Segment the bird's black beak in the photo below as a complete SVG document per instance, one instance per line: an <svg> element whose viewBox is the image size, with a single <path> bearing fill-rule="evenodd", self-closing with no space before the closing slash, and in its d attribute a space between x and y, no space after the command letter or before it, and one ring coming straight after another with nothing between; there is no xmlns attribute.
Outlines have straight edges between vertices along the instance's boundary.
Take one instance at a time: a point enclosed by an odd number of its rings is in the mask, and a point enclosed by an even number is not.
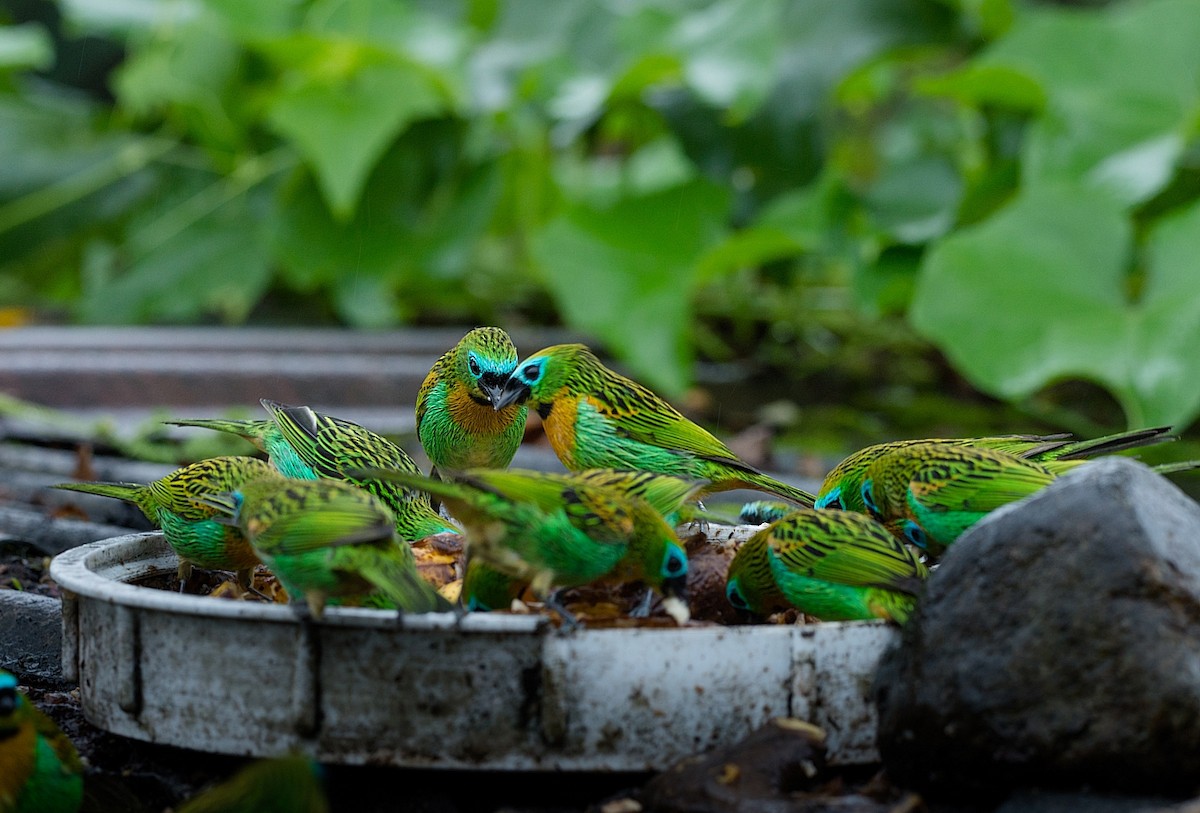
<svg viewBox="0 0 1200 813"><path fill-rule="evenodd" d="M517 379L509 378L502 388L495 394L485 389L490 398L494 410L498 411L512 404L523 402L531 395L530 387Z"/></svg>
<svg viewBox="0 0 1200 813"><path fill-rule="evenodd" d="M490 403L494 406L503 395L505 385L509 378L493 372L485 372L480 378L478 382L478 386ZM498 409L501 407L494 407Z"/></svg>
<svg viewBox="0 0 1200 813"><path fill-rule="evenodd" d="M687 574L666 578L663 582L662 591L665 596L674 596L686 602L688 600L687 583Z"/></svg>
<svg viewBox="0 0 1200 813"><path fill-rule="evenodd" d="M672 617L680 625L686 624L690 618L690 612L688 603L686 586L687 576L683 574L665 579L662 586L663 598L662 606L666 613Z"/></svg>

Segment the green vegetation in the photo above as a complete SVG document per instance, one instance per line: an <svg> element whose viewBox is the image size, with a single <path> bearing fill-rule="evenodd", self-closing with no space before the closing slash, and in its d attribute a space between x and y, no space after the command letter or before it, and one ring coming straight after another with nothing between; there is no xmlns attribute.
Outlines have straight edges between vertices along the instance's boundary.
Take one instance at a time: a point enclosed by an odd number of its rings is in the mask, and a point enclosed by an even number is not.
<svg viewBox="0 0 1200 813"><path fill-rule="evenodd" d="M301 313L312 322L374 327L409 322L547 323L559 320L600 340L641 378L677 398L691 380L696 355L715 361L748 358L805 382L810 374L871 380L919 416L922 405L901 393L945 379L930 341L971 384L1030 413L1060 420L1057 382L1081 378L1109 391L1131 424L1188 423L1200 409L1200 0L1150 0L1080 8L999 0L570 0L255 0L62 0L41 23L15 15L0 37L0 264L5 302L81 322L265 321Z"/></svg>

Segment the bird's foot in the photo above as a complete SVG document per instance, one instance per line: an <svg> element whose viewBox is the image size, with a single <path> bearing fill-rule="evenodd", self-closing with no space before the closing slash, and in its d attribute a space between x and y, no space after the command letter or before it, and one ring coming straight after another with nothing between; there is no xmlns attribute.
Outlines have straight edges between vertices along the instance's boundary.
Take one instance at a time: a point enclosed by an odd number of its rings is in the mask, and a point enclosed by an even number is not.
<svg viewBox="0 0 1200 813"><path fill-rule="evenodd" d="M652 588L646 587L643 595L634 608L629 613L630 618L645 618L649 617L654 598L654 594Z"/></svg>
<svg viewBox="0 0 1200 813"><path fill-rule="evenodd" d="M555 612L561 617L561 628L567 631L572 632L580 627L580 621L566 607L561 601L559 597L559 591L555 591L547 596L544 602L546 608Z"/></svg>
<svg viewBox="0 0 1200 813"><path fill-rule="evenodd" d="M260 591L252 586L246 588L247 592L269 603L273 603L274 601L271 597Z"/></svg>

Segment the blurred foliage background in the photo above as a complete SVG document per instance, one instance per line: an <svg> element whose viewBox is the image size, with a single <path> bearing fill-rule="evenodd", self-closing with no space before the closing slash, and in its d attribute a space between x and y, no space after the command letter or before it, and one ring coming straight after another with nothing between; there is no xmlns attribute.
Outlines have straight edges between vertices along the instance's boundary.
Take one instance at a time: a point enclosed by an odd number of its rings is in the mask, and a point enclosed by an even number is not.
<svg viewBox="0 0 1200 813"><path fill-rule="evenodd" d="M564 324L600 342L644 382L680 399L701 369L759 406L795 401L804 409L805 440L919 433L1064 428L1087 434L1119 426L1193 422L1200 402L1200 0L1060 4L987 0L63 0L7 0L0 45L0 303L37 319L78 323L298 323L372 328L404 324ZM779 407L770 420L794 428L794 415Z"/></svg>

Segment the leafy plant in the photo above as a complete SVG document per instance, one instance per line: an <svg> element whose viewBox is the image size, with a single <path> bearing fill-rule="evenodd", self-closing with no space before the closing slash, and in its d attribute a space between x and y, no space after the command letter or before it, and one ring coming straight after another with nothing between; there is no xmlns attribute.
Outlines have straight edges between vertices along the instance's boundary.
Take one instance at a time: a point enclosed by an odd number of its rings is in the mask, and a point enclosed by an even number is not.
<svg viewBox="0 0 1200 813"><path fill-rule="evenodd" d="M1149 0L1082 9L1007 0L662 0L543 2L539 0L171 0L60 0L56 16L0 29L0 266L10 303L59 311L82 322L285 319L299 302L306 318L372 328L404 322L561 320L607 344L642 379L678 397L690 381L698 348L712 362L746 356L799 377L839 364L878 377L880 389L903 387L902 375L930 376L928 363L865 362L863 335L927 357L909 327L933 343L973 385L1036 412L1045 389L1069 378L1091 380L1113 392L1131 422L1190 422L1199 412L1196 275L1200 88L1200 0ZM101 45L116 64L70 73Z"/></svg>

